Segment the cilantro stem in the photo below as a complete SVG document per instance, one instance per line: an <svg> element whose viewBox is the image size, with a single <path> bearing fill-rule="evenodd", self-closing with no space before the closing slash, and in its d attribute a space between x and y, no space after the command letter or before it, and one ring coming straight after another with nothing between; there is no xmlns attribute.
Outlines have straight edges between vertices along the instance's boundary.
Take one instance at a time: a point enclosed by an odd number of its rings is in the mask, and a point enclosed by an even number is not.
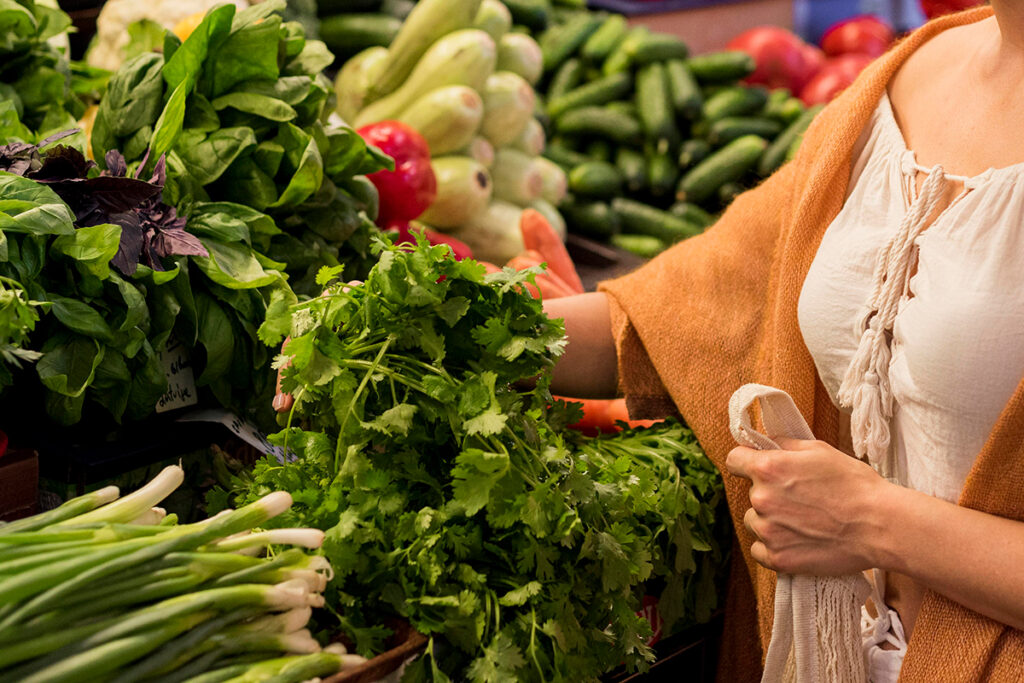
<svg viewBox="0 0 1024 683"><path fill-rule="evenodd" d="M341 447L344 441L345 428L355 408L357 400L362 396L371 377L377 369L387 350L394 338L391 335L382 345L370 367L368 368L348 405L346 412L340 426L336 446L334 468L335 466L335 472L340 471L340 461Z"/></svg>

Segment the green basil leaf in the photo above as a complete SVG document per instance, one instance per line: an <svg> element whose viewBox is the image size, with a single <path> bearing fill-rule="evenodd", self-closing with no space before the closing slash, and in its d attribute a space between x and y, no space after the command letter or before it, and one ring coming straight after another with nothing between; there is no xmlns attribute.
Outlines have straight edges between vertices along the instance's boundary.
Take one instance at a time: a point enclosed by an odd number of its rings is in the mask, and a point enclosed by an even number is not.
<svg viewBox="0 0 1024 683"><path fill-rule="evenodd" d="M188 82L182 82L175 87L164 109L154 127L151 147L150 164L155 164L160 157L170 150L182 130L185 114L185 106L190 86Z"/></svg>
<svg viewBox="0 0 1024 683"><path fill-rule="evenodd" d="M51 252L62 254L74 260L85 270L101 280L109 277L111 273L109 262L117 254L122 228L113 224L102 224L77 229L72 234L59 236L51 245Z"/></svg>
<svg viewBox="0 0 1024 683"><path fill-rule="evenodd" d="M177 152L190 171L193 178L203 186L213 182L222 176L236 159L256 145L256 138L251 128L244 127L223 128L197 140L193 134L178 147Z"/></svg>
<svg viewBox="0 0 1024 683"><path fill-rule="evenodd" d="M307 40L301 52L288 63L284 70L285 75L314 74L322 71L334 62L334 56L323 42L318 40Z"/></svg>
<svg viewBox="0 0 1024 683"><path fill-rule="evenodd" d="M109 343L113 341L114 337L113 331L102 315L95 309L83 301L59 296L51 296L51 313L67 328L82 335L98 339Z"/></svg>
<svg viewBox="0 0 1024 683"><path fill-rule="evenodd" d="M215 99L212 103L214 109L219 110L230 107L239 111L261 117L270 120L280 122L290 121L297 116L296 110L281 100L271 96L242 92L231 92Z"/></svg>
<svg viewBox="0 0 1024 683"><path fill-rule="evenodd" d="M196 302L199 319L199 342L204 348L206 352L205 364L201 373L196 380L198 386L204 386L223 376L230 368L234 347L234 335L230 319L221 306L207 294L201 293L196 296Z"/></svg>
<svg viewBox="0 0 1024 683"><path fill-rule="evenodd" d="M194 86L211 49L224 40L230 31L236 9L234 5L229 3L210 10L199 25L169 58L163 70L163 78L171 89L187 81L186 91L191 91Z"/></svg>
<svg viewBox="0 0 1024 683"><path fill-rule="evenodd" d="M105 348L95 340L75 335L53 338L54 343L44 354L36 364L36 370L44 386L61 395L73 397L81 396L93 380L96 370L104 358Z"/></svg>
<svg viewBox="0 0 1024 683"><path fill-rule="evenodd" d="M38 235L53 234L63 235L74 232L73 222L75 218L68 206L49 188L33 180L0 170L0 229L13 232L24 232Z"/></svg>
<svg viewBox="0 0 1024 683"><path fill-rule="evenodd" d="M278 46L281 22L280 17L273 15L266 16L260 23L246 23L243 17L244 12L240 12L238 19L233 25L230 33L222 42L212 49L203 76L202 92L212 98L216 98L232 90L235 85L254 79L275 79L279 77L278 56ZM267 9L258 6L261 12Z"/></svg>
<svg viewBox="0 0 1024 683"><path fill-rule="evenodd" d="M231 289L245 289L262 287L280 281L283 277L280 272L266 271L256 258L252 249L244 244L220 242L208 239L200 239L209 252L210 257L192 257L193 262L214 282Z"/></svg>

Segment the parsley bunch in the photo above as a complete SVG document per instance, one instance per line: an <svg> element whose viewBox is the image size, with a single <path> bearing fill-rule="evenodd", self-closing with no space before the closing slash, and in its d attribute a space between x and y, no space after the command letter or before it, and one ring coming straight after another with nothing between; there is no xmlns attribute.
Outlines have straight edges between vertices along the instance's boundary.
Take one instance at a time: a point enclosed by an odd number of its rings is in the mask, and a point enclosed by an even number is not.
<svg viewBox="0 0 1024 683"><path fill-rule="evenodd" d="M292 336L277 364L284 369L283 388L296 397L287 427L271 440L287 448L292 459L284 464L268 456L239 485L237 503L253 500L270 490L290 491L296 504L277 522L326 529L325 553L337 574L326 595L342 629L364 655L381 650L388 619L403 618L431 638L427 651L405 674L410 681L588 681L623 662L637 669L651 659L648 624L636 615L646 586L663 589L673 601L668 617L675 621L707 619L714 604L714 580L722 559L713 527L722 485L687 429L678 424L591 441L563 429L578 417L578 406L552 400L547 373L565 344L561 322L549 319L525 287L537 272L508 270L488 275L480 264L448 258L448 247L423 244L403 248L377 242L380 260L363 285L347 289L331 284L339 269L322 270L318 282L329 287L326 296L299 304L267 324Z"/></svg>

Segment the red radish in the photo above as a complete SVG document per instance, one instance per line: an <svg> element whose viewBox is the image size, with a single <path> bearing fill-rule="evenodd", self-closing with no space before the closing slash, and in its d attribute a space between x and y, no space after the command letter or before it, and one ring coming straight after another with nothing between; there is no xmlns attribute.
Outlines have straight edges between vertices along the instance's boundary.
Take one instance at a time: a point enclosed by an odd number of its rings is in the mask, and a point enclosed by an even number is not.
<svg viewBox="0 0 1024 683"><path fill-rule="evenodd" d="M884 53L892 43L895 37L892 28L880 18L872 15L860 15L839 22L830 27L822 37L821 44L825 54L832 57L852 53L860 53L875 57Z"/></svg>

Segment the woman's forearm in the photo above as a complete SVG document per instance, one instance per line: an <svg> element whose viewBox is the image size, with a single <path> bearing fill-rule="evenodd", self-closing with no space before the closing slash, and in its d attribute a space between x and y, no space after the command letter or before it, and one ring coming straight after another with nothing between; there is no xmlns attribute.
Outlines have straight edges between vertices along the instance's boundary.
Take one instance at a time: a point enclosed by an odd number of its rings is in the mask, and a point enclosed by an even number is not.
<svg viewBox="0 0 1024 683"><path fill-rule="evenodd" d="M878 512L889 520L880 542L880 567L907 575L929 588L972 610L1018 629L1024 629L1024 593L1022 579L1024 564L1024 523L961 507L910 489L893 486Z"/></svg>
<svg viewBox="0 0 1024 683"><path fill-rule="evenodd" d="M544 311L551 317L564 319L568 342L565 352L559 359L553 371L552 391L557 394L578 398L606 398L615 396L618 382L616 347L612 333L609 306L606 295L602 293L588 293L567 297L544 300Z"/></svg>

